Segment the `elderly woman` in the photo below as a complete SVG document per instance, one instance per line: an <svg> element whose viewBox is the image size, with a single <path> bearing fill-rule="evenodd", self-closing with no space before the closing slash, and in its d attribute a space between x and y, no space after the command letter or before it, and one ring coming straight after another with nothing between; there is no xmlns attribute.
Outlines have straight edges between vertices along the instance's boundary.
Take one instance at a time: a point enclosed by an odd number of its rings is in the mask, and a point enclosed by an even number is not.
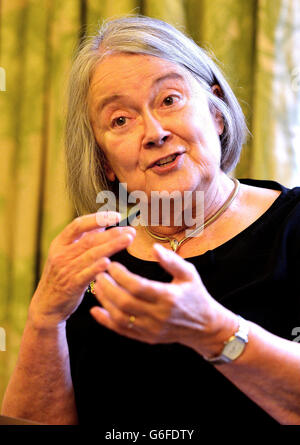
<svg viewBox="0 0 300 445"><path fill-rule="evenodd" d="M40 282L31 302L17 365L9 383L3 406L4 414L50 424L132 425L138 430L148 425L181 426L193 425L201 429L211 421L235 428L240 424L300 424L300 349L291 332L299 325L300 189L288 189L274 181L238 180L227 175L237 163L246 132L243 115L236 99L221 73L206 53L187 37L166 23L145 17L126 17L107 22L96 37L85 42L74 63L71 75L66 137L68 182L75 205L82 216L75 219L53 240ZM120 225L119 213L97 213L96 197L100 190L116 191L119 183L126 184L128 194L135 191L143 193L147 216L142 220L137 212ZM155 223L151 220L152 191L180 194L182 207L170 204L170 224L164 224L162 205L157 207ZM203 226L199 225L196 212L197 192L203 192ZM193 228L181 217L187 210L195 223ZM187 191L191 200L184 200Z"/></svg>

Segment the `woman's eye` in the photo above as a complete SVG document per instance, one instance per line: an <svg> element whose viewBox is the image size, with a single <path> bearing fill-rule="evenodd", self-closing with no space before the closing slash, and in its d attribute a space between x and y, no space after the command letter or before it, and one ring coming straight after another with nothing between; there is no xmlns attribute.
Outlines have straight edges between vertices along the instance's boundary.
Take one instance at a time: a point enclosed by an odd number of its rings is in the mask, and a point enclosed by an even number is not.
<svg viewBox="0 0 300 445"><path fill-rule="evenodd" d="M113 127L120 127L125 125L126 123L126 117L122 116L119 117L115 119L113 119L112 124Z"/></svg>
<svg viewBox="0 0 300 445"><path fill-rule="evenodd" d="M167 97L163 100L163 104L167 106L173 105L174 101L174 97L173 96L169 96Z"/></svg>
<svg viewBox="0 0 300 445"><path fill-rule="evenodd" d="M167 107L171 106L177 103L180 99L180 97L176 95L170 95L166 97L165 97L163 101L163 105Z"/></svg>

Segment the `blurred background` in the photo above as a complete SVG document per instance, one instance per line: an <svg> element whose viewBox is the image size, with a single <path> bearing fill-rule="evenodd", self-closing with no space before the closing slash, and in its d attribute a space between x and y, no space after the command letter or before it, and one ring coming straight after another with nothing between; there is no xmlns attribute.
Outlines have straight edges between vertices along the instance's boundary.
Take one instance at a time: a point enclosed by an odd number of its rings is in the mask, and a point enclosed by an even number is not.
<svg viewBox="0 0 300 445"><path fill-rule="evenodd" d="M82 38L93 33L104 19L130 13L142 14L162 19L184 30L199 44L213 53L237 96L244 111L251 134L235 173L236 177L250 177L258 179L273 179L289 187L300 185L300 0L0 0L0 239L0 370L0 406L5 388L16 361L29 303L42 271L51 240L76 216L65 191L64 176L63 130L66 98L65 93L72 56Z"/></svg>

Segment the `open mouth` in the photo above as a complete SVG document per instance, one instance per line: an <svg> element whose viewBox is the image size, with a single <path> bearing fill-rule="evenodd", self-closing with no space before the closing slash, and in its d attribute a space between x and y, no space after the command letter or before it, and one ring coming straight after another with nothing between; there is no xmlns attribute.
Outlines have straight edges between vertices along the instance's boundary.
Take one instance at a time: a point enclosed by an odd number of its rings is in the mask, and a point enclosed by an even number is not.
<svg viewBox="0 0 300 445"><path fill-rule="evenodd" d="M155 165L162 166L172 163L176 158L179 154L179 153L175 154L174 154L161 159L154 164Z"/></svg>

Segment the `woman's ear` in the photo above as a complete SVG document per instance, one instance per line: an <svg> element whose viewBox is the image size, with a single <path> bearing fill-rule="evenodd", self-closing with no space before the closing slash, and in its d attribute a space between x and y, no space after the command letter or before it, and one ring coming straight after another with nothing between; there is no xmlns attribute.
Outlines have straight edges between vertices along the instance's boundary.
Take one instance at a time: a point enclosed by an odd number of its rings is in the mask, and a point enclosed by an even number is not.
<svg viewBox="0 0 300 445"><path fill-rule="evenodd" d="M217 133L218 131L219 136L221 136L224 130L224 121L222 113L214 106L213 107L213 116L216 129ZM212 93L221 99L223 98L223 94L221 89L219 85L215 84L211 88Z"/></svg>

